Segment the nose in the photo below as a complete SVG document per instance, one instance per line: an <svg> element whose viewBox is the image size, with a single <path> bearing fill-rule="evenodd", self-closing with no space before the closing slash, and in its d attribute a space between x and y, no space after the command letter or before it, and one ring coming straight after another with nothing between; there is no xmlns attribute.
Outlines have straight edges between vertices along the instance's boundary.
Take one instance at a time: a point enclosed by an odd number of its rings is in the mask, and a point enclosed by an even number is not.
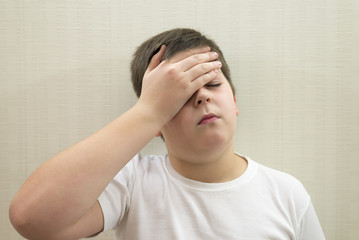
<svg viewBox="0 0 359 240"><path fill-rule="evenodd" d="M197 107L205 103L209 103L212 102L212 98L209 91L204 88L200 88L195 94L194 104L196 108Z"/></svg>

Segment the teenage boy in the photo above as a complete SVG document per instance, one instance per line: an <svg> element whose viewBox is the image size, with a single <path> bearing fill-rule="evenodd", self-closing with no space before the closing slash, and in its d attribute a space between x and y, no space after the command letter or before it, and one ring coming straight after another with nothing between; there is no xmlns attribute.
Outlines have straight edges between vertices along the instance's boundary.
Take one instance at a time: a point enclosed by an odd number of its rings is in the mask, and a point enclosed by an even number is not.
<svg viewBox="0 0 359 240"><path fill-rule="evenodd" d="M228 67L220 50L215 43L198 32L190 29L174 29L155 36L142 44L137 50L131 65L132 82L139 99L135 106L93 135L50 159L31 175L14 198L10 210L10 218L16 229L25 237L32 239L76 239L114 228L117 239L309 239L325 239L308 194L300 182L289 175L263 166L244 156L234 153L233 138L238 110ZM166 145L168 154L164 156L141 156L137 153L155 136L162 136Z"/></svg>

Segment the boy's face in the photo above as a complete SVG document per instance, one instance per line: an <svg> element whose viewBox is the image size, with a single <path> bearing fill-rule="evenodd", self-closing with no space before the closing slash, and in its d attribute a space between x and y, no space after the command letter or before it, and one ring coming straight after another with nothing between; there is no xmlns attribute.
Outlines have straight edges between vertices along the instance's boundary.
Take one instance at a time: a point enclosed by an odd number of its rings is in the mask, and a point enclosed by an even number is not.
<svg viewBox="0 0 359 240"><path fill-rule="evenodd" d="M238 114L237 104L231 88L221 71L216 78L198 90L186 103L173 119L166 124L161 130L167 146L168 152L178 158L185 159L222 149L233 144L233 137L236 126L236 117ZM192 51L190 50L175 55L168 61L176 61L190 55Z"/></svg>

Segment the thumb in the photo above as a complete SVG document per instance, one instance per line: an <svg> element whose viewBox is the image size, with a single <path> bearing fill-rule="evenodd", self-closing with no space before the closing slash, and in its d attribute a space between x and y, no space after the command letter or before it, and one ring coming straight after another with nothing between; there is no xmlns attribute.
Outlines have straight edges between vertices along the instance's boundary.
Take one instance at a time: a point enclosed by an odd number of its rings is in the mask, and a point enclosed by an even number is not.
<svg viewBox="0 0 359 240"><path fill-rule="evenodd" d="M154 69L160 64L165 51L166 47L165 45L162 45L159 51L152 57L150 62L146 71L146 73L150 72Z"/></svg>

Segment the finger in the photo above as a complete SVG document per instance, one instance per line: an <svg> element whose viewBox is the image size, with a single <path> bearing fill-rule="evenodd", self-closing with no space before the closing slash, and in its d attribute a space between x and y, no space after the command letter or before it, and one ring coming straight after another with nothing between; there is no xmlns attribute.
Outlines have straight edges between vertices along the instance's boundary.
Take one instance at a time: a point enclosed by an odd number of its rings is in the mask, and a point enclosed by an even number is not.
<svg viewBox="0 0 359 240"><path fill-rule="evenodd" d="M202 87L211 81L215 78L216 78L220 71L219 69L215 69L211 71L198 77L194 80L192 81L193 87L196 90L200 89Z"/></svg>
<svg viewBox="0 0 359 240"><path fill-rule="evenodd" d="M222 63L219 61L216 61L212 62L205 62L197 65L188 70L186 73L190 79L193 79L190 81L193 81L197 79L199 77L214 70L219 69L222 67Z"/></svg>
<svg viewBox="0 0 359 240"><path fill-rule="evenodd" d="M160 64L165 51L166 47L165 45L162 45L159 51L152 57L150 62L146 71L147 72L145 73L150 72L154 69Z"/></svg>
<svg viewBox="0 0 359 240"><path fill-rule="evenodd" d="M178 53L171 57L168 62L171 63L177 63L183 60L188 57L192 56L193 55L204 53L206 53L210 51L210 47L206 46L207 47L202 47L198 48L188 49Z"/></svg>
<svg viewBox="0 0 359 240"><path fill-rule="evenodd" d="M215 52L205 52L207 53L203 53L192 55L182 60L179 64L182 71L187 71L192 68L199 64L216 60L218 58L218 54Z"/></svg>

